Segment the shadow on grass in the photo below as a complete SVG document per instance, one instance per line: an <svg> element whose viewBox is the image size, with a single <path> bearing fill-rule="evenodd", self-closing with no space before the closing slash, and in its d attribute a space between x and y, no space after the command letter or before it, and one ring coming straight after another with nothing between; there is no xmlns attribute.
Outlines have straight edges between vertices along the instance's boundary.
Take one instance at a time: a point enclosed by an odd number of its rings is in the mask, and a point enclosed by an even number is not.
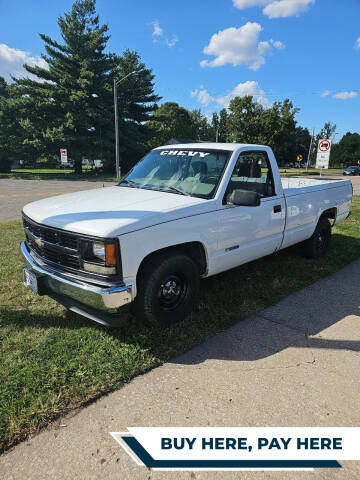
<svg viewBox="0 0 360 480"><path fill-rule="evenodd" d="M321 286L315 285L311 291L298 292L292 297L292 301L259 314L265 308L275 304L283 298L335 272L359 257L360 239L340 234L334 234L331 249L328 255L317 261L301 258L301 246L296 246L207 279L202 280L199 304L193 313L184 322L165 329L150 328L138 322L126 312L118 328L107 329L71 312L52 314L37 313L27 310L13 310L1 309L2 325L14 325L17 329L32 327L44 329L53 328L76 329L95 329L128 345L138 345L149 352L161 362L170 360L181 363L201 362L209 358L243 361L251 361L266 357L292 346L310 346L315 348L348 349L359 351L359 342L353 341L311 339L310 337L326 329L348 316L360 314L357 287L360 283L360 273L353 269L340 286L336 281L327 281ZM177 358L173 359L210 338L212 340Z"/></svg>

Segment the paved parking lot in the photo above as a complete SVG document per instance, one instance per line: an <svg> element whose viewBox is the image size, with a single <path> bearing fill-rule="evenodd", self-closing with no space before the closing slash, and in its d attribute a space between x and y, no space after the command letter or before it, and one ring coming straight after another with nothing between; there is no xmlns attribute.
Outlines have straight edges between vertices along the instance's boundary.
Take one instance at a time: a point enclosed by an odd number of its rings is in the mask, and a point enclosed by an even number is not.
<svg viewBox="0 0 360 480"><path fill-rule="evenodd" d="M56 195L95 188L102 188L103 185L108 186L115 185L115 182L102 182L89 180L79 181L55 180L33 180L11 179L0 179L0 222L20 219L21 215L21 211L24 205L36 200ZM355 195L360 195L360 177L351 177ZM349 178L340 176L326 176L322 177L331 179L338 178ZM312 178L319 178L318 176Z"/></svg>
<svg viewBox="0 0 360 480"><path fill-rule="evenodd" d="M103 185L108 186L116 184L113 182L84 181L52 180L0 179L0 222L20 219L23 206L33 201L52 196L95 188L102 188Z"/></svg>

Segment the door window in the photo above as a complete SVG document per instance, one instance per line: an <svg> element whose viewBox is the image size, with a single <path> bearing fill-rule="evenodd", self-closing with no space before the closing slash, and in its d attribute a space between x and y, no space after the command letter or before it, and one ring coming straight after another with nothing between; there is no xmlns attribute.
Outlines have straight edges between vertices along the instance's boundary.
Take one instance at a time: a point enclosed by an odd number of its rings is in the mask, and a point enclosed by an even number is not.
<svg viewBox="0 0 360 480"><path fill-rule="evenodd" d="M225 198L235 189L255 191L261 195L261 197L270 197L275 195L274 182L271 168L267 153L264 151L246 151L241 154L238 159L234 168L226 193Z"/></svg>

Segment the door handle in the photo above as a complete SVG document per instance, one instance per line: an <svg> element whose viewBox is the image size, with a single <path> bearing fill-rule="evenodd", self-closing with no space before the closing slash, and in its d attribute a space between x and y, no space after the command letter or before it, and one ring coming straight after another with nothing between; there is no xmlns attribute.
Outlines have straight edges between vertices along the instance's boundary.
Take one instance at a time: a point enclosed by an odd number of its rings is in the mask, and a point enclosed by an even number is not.
<svg viewBox="0 0 360 480"><path fill-rule="evenodd" d="M275 205L273 208L274 213L278 213L281 212L281 205Z"/></svg>

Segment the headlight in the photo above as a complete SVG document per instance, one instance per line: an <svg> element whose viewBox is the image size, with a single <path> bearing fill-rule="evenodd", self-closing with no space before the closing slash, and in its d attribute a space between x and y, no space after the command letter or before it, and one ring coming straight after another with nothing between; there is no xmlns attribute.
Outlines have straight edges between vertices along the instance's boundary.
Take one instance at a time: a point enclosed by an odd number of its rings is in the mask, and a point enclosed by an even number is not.
<svg viewBox="0 0 360 480"><path fill-rule="evenodd" d="M92 251L94 256L100 259L105 262L106 260L106 255L105 246L104 242L96 241L95 241L92 246Z"/></svg>
<svg viewBox="0 0 360 480"><path fill-rule="evenodd" d="M84 243L83 252L83 269L90 272L112 275L117 273L117 268L116 245L114 240L109 241L87 241Z"/></svg>

